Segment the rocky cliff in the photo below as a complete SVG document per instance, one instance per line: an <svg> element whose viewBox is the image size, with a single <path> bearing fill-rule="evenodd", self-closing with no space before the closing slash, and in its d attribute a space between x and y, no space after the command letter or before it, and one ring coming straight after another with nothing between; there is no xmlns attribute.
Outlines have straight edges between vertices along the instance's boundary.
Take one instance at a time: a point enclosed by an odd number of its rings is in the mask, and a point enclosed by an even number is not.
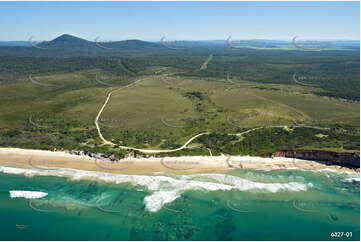
<svg viewBox="0 0 361 242"><path fill-rule="evenodd" d="M300 159L316 161L328 165L336 165L349 168L356 169L360 169L360 153L341 153L328 151L310 150L282 150L277 152L261 155L263 157L283 157L296 158Z"/></svg>

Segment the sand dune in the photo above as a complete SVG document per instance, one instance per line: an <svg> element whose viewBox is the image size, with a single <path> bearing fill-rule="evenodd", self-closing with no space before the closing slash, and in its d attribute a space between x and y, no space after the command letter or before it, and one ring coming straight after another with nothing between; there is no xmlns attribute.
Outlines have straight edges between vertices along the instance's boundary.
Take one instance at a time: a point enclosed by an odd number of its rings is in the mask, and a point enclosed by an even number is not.
<svg viewBox="0 0 361 242"><path fill-rule="evenodd" d="M336 166L327 166L323 164L312 161L280 157L274 158L266 158L246 156L228 156L224 155L216 156L191 156L169 157L161 158L157 157L143 158L127 158L114 162L104 159L97 159L87 156L70 154L64 151L52 151L12 148L0 148L0 165L14 167L32 167L49 170L59 168L69 168L92 171L97 171L124 174L145 174L155 172L188 173L199 173L220 172L233 169L268 170L291 169L302 169L307 170L328 168L329 169L348 171L352 172L353 170Z"/></svg>

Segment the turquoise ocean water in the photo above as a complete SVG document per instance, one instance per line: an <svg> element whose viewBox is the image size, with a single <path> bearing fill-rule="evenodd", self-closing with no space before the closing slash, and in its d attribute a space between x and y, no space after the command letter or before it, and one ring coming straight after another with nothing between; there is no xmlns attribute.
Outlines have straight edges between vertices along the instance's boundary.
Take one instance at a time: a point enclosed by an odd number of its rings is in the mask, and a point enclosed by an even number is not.
<svg viewBox="0 0 361 242"><path fill-rule="evenodd" d="M221 174L181 175L161 173L138 176L130 175L109 175L102 173L83 172L78 173L70 169L48 170L32 170L25 175L25 170L20 169L10 170L3 167L0 170L0 240L360 240L360 186L358 174L352 174L327 171L308 171L296 170L262 171L236 170ZM35 199L23 198L10 198L9 190L46 192L47 196Z"/></svg>

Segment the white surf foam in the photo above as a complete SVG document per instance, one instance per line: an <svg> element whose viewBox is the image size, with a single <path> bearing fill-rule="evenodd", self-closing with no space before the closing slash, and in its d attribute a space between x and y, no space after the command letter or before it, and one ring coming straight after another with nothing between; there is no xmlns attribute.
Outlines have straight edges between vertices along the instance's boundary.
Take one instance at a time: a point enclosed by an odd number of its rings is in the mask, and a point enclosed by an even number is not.
<svg viewBox="0 0 361 242"><path fill-rule="evenodd" d="M144 200L145 207L148 211L153 212L159 211L165 203L170 203L180 197L180 194L176 191L158 191L156 192L155 192L151 195L145 197Z"/></svg>
<svg viewBox="0 0 361 242"><path fill-rule="evenodd" d="M347 171L343 170L337 170L326 168L322 168L324 169L318 169L313 171L318 172L323 172L329 178L332 176L336 176L340 178L338 179L344 179L342 180L348 182L352 182L356 181L360 182L360 173L356 172Z"/></svg>
<svg viewBox="0 0 361 242"><path fill-rule="evenodd" d="M339 174L342 175L346 175L344 174L348 175L353 176L360 174L358 172L354 171L339 170L328 168L317 168L313 169L310 169L310 171L321 172L327 172L332 174L333 173Z"/></svg>
<svg viewBox="0 0 361 242"><path fill-rule="evenodd" d="M48 195L48 193L36 191L28 191L16 190L12 190L10 191L9 191L11 199L12 198L18 198L35 199L44 197Z"/></svg>
<svg viewBox="0 0 361 242"><path fill-rule="evenodd" d="M345 178L344 181L348 182L352 182L356 181L360 182L360 177L348 177L350 178Z"/></svg>
<svg viewBox="0 0 361 242"><path fill-rule="evenodd" d="M56 170L44 170L32 168L28 169L5 167L0 167L0 172L11 174L23 174L27 176L52 176L67 177L76 180L85 179L92 180L96 179L106 182L112 182L117 184L128 182L137 185L143 186L153 193L144 198L145 208L151 212L155 212L161 209L164 204L169 203L175 200L184 192L188 190L217 191L215 190L233 190L259 192L269 192L290 191L294 192L301 191L306 191L308 187L312 187L311 183L307 184L299 182L279 183L265 183L252 181L238 177L224 174L208 174L186 175L174 175L170 176L162 175L154 175L150 176L138 175L129 175L90 171L86 171L67 168L60 168Z"/></svg>

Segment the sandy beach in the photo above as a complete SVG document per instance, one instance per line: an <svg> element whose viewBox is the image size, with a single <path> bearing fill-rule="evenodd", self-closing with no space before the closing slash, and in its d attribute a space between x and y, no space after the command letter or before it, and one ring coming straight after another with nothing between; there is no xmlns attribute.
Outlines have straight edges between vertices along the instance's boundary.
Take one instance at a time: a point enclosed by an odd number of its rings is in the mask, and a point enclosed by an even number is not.
<svg viewBox="0 0 361 242"><path fill-rule="evenodd" d="M221 172L226 170L237 169L266 170L293 169L321 169L325 168L339 170L354 171L350 169L338 166L328 166L317 162L283 157L267 158L244 156L228 156L224 155L216 156L188 156L159 158L155 157L145 158L127 158L114 162L104 159L97 159L84 155L76 155L63 151L50 151L13 148L0 148L0 166L20 167L23 168L30 167L43 169L69 168L90 171L97 171L124 174L144 174L156 172L187 173L200 173Z"/></svg>

